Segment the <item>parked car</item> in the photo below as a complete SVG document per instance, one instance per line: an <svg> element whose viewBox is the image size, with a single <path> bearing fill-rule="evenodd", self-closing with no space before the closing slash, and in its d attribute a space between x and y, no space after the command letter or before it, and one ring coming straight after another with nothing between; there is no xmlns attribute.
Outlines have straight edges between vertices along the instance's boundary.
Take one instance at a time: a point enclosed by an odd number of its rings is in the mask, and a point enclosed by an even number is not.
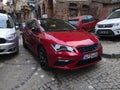
<svg viewBox="0 0 120 90"><path fill-rule="evenodd" d="M23 31L26 24L25 22L21 22L21 23L16 22L15 25L16 25L16 29L22 31Z"/></svg>
<svg viewBox="0 0 120 90"><path fill-rule="evenodd" d="M19 42L18 37L15 26L13 20L9 15L0 13L0 18L1 16L0 21L0 56L1 54L5 54L18 53L19 51L19 43L18 45Z"/></svg>
<svg viewBox="0 0 120 90"><path fill-rule="evenodd" d="M24 22L23 21L20 25L20 31L23 31L25 26L26 26L26 23Z"/></svg>
<svg viewBox="0 0 120 90"><path fill-rule="evenodd" d="M79 30L68 22L63 20L57 19L51 19L47 18L49 19L41 19L39 20L33 19L26 23L26 27L24 28L22 36L23 40L23 46L26 48L28 48L39 57L40 64L43 69L55 68L67 70L71 70L86 67L92 65L96 63L101 60L102 47L98 39L93 35L83 30Z"/></svg>
<svg viewBox="0 0 120 90"><path fill-rule="evenodd" d="M118 10L114 10L110 15L109 14L107 18L97 23L95 30L96 35L100 37L112 37L120 35L120 9L116 9Z"/></svg>
<svg viewBox="0 0 120 90"><path fill-rule="evenodd" d="M77 26L78 27L83 29L87 31L91 31L95 29L95 27L96 23L100 20L94 18L93 16L89 15L82 15L84 16L80 16L69 19L69 22L72 24Z"/></svg>

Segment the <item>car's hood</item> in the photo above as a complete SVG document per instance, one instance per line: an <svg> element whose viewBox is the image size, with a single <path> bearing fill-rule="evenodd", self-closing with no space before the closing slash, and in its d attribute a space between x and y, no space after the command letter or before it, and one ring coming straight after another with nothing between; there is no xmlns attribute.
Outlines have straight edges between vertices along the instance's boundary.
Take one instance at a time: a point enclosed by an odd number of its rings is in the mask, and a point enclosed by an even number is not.
<svg viewBox="0 0 120 90"><path fill-rule="evenodd" d="M4 28L6 29L1 29L0 27L0 37L5 37L10 34L15 33L15 29L14 28L10 29Z"/></svg>
<svg viewBox="0 0 120 90"><path fill-rule="evenodd" d="M109 24L120 23L120 18L115 18L117 19L106 19L99 22L96 24Z"/></svg>
<svg viewBox="0 0 120 90"><path fill-rule="evenodd" d="M48 41L49 39L49 42L54 43L58 43L64 45L74 46L89 45L93 44L98 42L98 39L96 37L89 33L84 31L71 31L67 32L49 32L45 33L45 36Z"/></svg>

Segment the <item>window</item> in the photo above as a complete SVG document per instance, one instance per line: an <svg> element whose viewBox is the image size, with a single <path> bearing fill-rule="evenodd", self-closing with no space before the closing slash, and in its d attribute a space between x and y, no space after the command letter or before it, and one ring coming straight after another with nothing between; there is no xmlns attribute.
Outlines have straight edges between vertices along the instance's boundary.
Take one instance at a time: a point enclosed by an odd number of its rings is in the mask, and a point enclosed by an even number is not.
<svg viewBox="0 0 120 90"><path fill-rule="evenodd" d="M107 19L109 19L120 18L120 11L116 11L114 12L107 17Z"/></svg>
<svg viewBox="0 0 120 90"><path fill-rule="evenodd" d="M74 17L78 15L78 7L76 3L70 3L69 6L70 17Z"/></svg>
<svg viewBox="0 0 120 90"><path fill-rule="evenodd" d="M82 19L82 23L88 23L89 21L90 20L86 17Z"/></svg>
<svg viewBox="0 0 120 90"><path fill-rule="evenodd" d="M45 20L41 20L41 25L45 30L46 31L62 31L73 30L77 30L77 28L72 25L68 22L63 20L55 19L47 19Z"/></svg>
<svg viewBox="0 0 120 90"><path fill-rule="evenodd" d="M9 17L1 17L0 20L0 28L13 28L13 22L12 18L8 16Z"/></svg>
<svg viewBox="0 0 120 90"><path fill-rule="evenodd" d="M90 22L96 20L92 17L94 16L89 16L87 17L89 21Z"/></svg>

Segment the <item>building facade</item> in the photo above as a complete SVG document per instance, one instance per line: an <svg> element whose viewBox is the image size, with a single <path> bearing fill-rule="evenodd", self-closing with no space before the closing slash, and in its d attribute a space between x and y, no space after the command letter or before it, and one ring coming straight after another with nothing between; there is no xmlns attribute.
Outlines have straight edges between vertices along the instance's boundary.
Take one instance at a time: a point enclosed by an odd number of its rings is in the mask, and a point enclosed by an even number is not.
<svg viewBox="0 0 120 90"><path fill-rule="evenodd" d="M92 0L92 2L90 6L91 8L91 13L94 13L92 14L101 20L104 19L115 9L120 8L120 0Z"/></svg>
<svg viewBox="0 0 120 90"><path fill-rule="evenodd" d="M98 18L102 20L103 19L107 17L108 15L112 10L120 7L120 0L38 0L37 4L38 8L38 16L41 17L41 15L46 14L48 14L48 17L50 17L64 19L68 19L72 17L83 15L89 14L95 16L93 17Z"/></svg>
<svg viewBox="0 0 120 90"><path fill-rule="evenodd" d="M25 22L30 19L33 18L42 18L42 15L47 14L49 18L55 18L66 19L66 20L70 18L78 16L83 15L89 14L94 16L96 18L102 19L106 18L106 17L113 9L120 8L120 0L8 0L7 4L10 8L7 9L7 12L11 13L14 17L17 22ZM3 3L2 5L0 1L0 10L3 9Z"/></svg>
<svg viewBox="0 0 120 90"><path fill-rule="evenodd" d="M41 12L40 15L41 13L40 17L42 14L46 14L44 13L48 14L48 17L58 18L62 19L66 19L77 16L86 14L90 14L90 8L91 0L39 0L37 4L39 8L38 12L39 11Z"/></svg>

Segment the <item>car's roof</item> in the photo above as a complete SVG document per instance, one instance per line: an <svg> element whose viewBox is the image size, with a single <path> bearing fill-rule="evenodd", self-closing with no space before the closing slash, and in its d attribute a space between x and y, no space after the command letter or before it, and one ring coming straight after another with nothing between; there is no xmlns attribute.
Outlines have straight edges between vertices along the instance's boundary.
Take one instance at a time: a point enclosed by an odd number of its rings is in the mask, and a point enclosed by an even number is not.
<svg viewBox="0 0 120 90"><path fill-rule="evenodd" d="M120 9L116 9L115 11L120 11Z"/></svg>
<svg viewBox="0 0 120 90"><path fill-rule="evenodd" d="M0 17L4 18L8 18L8 15L6 14L0 13Z"/></svg>
<svg viewBox="0 0 120 90"><path fill-rule="evenodd" d="M83 17L89 16L93 16L91 15L81 15L83 16L79 16L71 18L68 20L76 19L85 18Z"/></svg>

